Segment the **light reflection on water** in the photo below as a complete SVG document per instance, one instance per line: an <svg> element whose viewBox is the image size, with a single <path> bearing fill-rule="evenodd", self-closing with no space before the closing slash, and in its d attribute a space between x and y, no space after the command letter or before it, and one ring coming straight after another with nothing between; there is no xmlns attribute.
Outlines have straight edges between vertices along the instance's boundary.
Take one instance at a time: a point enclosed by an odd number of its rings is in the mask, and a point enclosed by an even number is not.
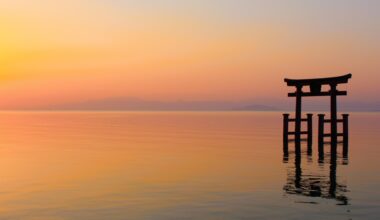
<svg viewBox="0 0 380 220"><path fill-rule="evenodd" d="M376 114L352 114L350 121L350 152L348 160L339 157L334 165L327 155L323 162L319 161L317 151L311 155L303 154L298 158L291 151L288 158L282 158L282 113L238 112L68 112L2 112L0 118L0 219L250 219L254 218L273 219L304 219L346 219L355 218L376 219L379 214L379 192L380 178L377 174L380 154L380 116Z"/></svg>

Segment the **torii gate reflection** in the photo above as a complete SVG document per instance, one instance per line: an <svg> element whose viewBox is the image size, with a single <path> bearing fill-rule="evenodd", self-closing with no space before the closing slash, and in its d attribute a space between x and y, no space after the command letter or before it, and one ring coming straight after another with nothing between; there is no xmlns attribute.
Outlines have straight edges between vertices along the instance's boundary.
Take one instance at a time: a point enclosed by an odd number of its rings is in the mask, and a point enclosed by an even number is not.
<svg viewBox="0 0 380 220"><path fill-rule="evenodd" d="M333 199L339 202L338 205L349 205L349 200L350 200L347 196L348 188L346 183L338 180L337 175L337 170L338 164L336 156L331 156L329 164L323 160L319 160L319 169L325 170L322 172L314 172L317 170L312 170L308 169L304 170L301 165L301 159L302 155L296 153L292 154L290 158L294 157L294 165L289 164L289 155L285 156L284 154L283 163L287 165L287 179L283 189L287 194L292 195L300 195L308 197L317 197L329 199ZM341 165L345 166L349 164L347 158L342 158ZM327 169L326 166L329 165L329 170L328 174L326 173ZM310 160L308 163L312 163Z"/></svg>

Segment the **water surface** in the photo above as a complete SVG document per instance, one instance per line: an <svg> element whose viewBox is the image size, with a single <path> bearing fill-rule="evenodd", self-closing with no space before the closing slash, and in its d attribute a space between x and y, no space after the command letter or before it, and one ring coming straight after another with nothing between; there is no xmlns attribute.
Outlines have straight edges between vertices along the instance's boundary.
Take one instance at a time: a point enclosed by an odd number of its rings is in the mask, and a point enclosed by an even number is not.
<svg viewBox="0 0 380 220"><path fill-rule="evenodd" d="M348 160L338 155L335 165L329 160L328 149L324 161L319 161L315 139L312 155L307 155L305 146L300 158L295 156L291 144L289 157L284 159L282 149L282 113L238 112L1 112L0 120L0 219L285 219L377 219L380 214L380 172L380 114L370 113L355 113L350 116L350 146Z"/></svg>

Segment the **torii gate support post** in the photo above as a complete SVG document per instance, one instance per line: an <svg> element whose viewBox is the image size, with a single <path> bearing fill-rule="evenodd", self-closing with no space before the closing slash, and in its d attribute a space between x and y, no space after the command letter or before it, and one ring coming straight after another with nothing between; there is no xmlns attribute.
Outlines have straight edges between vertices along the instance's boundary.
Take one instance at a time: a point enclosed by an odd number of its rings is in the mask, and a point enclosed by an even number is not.
<svg viewBox="0 0 380 220"><path fill-rule="evenodd" d="M284 146L288 144L288 140L289 124L289 118L290 114L283 114L283 140Z"/></svg>
<svg viewBox="0 0 380 220"><path fill-rule="evenodd" d="M348 120L349 114L342 114L343 118L343 156L347 158L348 154L348 138L349 140L348 133Z"/></svg>
<svg viewBox="0 0 380 220"><path fill-rule="evenodd" d="M331 153L336 153L337 147L337 93L337 88L336 90L337 85L335 84L330 84L331 88L331 92L330 90L331 96L331 112L330 110L331 118L330 124L331 126Z"/></svg>
<svg viewBox="0 0 380 220"><path fill-rule="evenodd" d="M325 114L318 114L318 146L319 157L323 158L324 152L324 120Z"/></svg>
<svg viewBox="0 0 380 220"><path fill-rule="evenodd" d="M313 123L312 125L313 114L307 114L307 124L308 130L307 128L308 135L307 133L308 137L307 139L308 145L308 150L310 154L312 150L313 134Z"/></svg>
<svg viewBox="0 0 380 220"><path fill-rule="evenodd" d="M302 104L302 86L297 85L296 96L296 105L295 124L295 143L296 151L299 152L300 152L301 142L301 130Z"/></svg>
<svg viewBox="0 0 380 220"><path fill-rule="evenodd" d="M288 137L289 133L288 135L289 129L289 114L283 114L283 148L284 156L287 156L288 154L288 145L289 141Z"/></svg>

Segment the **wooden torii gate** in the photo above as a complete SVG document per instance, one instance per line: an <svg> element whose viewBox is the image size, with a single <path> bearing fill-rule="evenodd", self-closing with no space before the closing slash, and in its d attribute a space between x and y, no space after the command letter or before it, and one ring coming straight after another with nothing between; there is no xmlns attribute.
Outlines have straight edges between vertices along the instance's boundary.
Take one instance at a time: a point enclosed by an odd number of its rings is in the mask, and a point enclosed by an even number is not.
<svg viewBox="0 0 380 220"><path fill-rule="evenodd" d="M326 78L304 79L284 79L288 86L292 86L296 87L296 92L288 93L288 97L296 97L295 119L289 119L289 114L284 114L284 144L288 142L288 135L294 135L294 139L296 147L296 151L300 151L301 139L301 134L308 134L308 143L311 148L312 141L312 114L308 114L308 119L302 119L302 97L330 96L330 119L324 119L324 114L319 114L319 131L318 140L320 148L323 150L324 137L331 137L331 142L332 150L336 150L338 136L343 136L345 145L348 146L348 115L344 114L342 119L337 119L337 96L343 96L347 95L347 91L339 91L337 88L338 85L348 83L348 81L352 76L352 74L342 75L344 76ZM330 123L331 129L330 134L324 134L324 123ZM301 121L308 121L308 131L301 131ZM295 132L288 132L288 122L295 122ZM337 128L338 122L342 122L344 130L343 133L338 133ZM330 91L322 91L322 85L326 85L330 86ZM302 91L303 87L309 87L310 91Z"/></svg>

